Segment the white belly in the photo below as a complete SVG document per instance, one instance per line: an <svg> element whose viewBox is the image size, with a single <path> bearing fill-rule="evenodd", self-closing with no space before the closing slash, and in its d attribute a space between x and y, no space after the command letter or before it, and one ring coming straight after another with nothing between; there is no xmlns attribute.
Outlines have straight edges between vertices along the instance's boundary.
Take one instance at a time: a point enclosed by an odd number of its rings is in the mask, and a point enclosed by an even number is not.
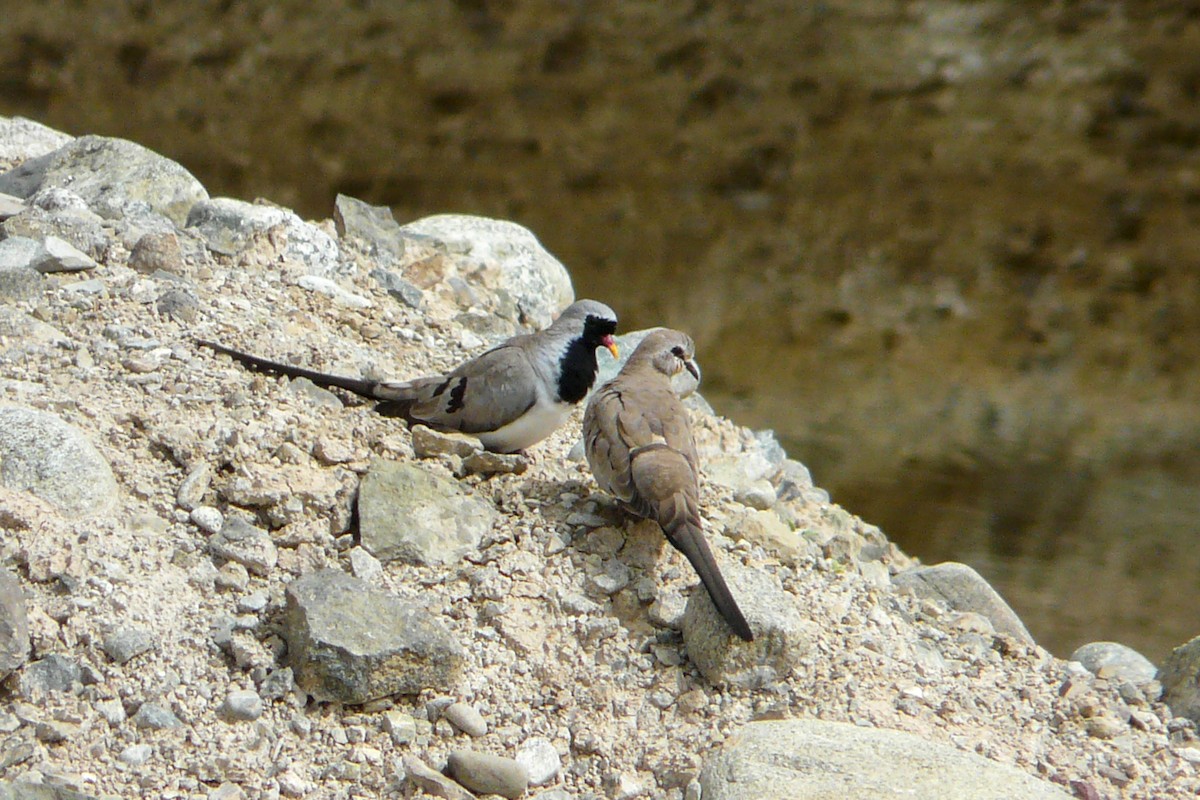
<svg viewBox="0 0 1200 800"><path fill-rule="evenodd" d="M496 431L479 435L479 439L488 449L501 452L512 452L525 449L544 439L565 423L573 408L572 404L550 401L539 401L521 417Z"/></svg>

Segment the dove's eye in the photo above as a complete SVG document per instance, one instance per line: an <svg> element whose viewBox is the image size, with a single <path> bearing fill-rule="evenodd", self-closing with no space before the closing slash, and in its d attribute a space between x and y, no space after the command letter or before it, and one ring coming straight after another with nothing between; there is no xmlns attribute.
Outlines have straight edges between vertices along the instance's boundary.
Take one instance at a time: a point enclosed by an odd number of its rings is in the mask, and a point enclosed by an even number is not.
<svg viewBox="0 0 1200 800"><path fill-rule="evenodd" d="M676 346L671 351L674 355L680 359L685 359L685 355L682 346Z"/></svg>

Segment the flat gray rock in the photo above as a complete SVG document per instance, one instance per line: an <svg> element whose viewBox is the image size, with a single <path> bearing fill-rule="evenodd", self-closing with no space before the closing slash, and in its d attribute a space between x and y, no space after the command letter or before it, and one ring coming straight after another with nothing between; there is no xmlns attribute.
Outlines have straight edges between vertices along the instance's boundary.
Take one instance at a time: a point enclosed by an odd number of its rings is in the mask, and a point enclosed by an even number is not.
<svg viewBox="0 0 1200 800"><path fill-rule="evenodd" d="M453 778L467 788L480 794L493 794L508 798L517 798L524 793L529 784L529 778L526 768L516 760L487 753L469 750L455 750L450 753L447 765L447 771Z"/></svg>
<svg viewBox="0 0 1200 800"><path fill-rule="evenodd" d="M96 800L96 796L80 792L65 786L44 783L38 784L25 781L0 781L0 800Z"/></svg>
<svg viewBox="0 0 1200 800"><path fill-rule="evenodd" d="M130 208L141 203L179 225L184 223L191 207L208 196L202 185L182 166L135 143L121 139L97 136L85 136L69 141L56 150L28 160L0 176L0 191L24 198L48 187L67 188L83 199L94 212L105 218L123 217Z"/></svg>
<svg viewBox="0 0 1200 800"><path fill-rule="evenodd" d="M397 264L404 257L405 241L399 224L395 219L389 207L371 205L355 198L338 194L335 200L334 221L339 238L352 242L365 254L372 258L375 262L385 267Z"/></svg>
<svg viewBox="0 0 1200 800"><path fill-rule="evenodd" d="M826 798L840 800L880 800L884 798L953 798L957 800L1069 800L1071 795L1022 771L923 737L909 733L815 720L751 722L729 739L722 750L706 760L700 776L703 800L796 800L800 798Z"/></svg>
<svg viewBox="0 0 1200 800"><path fill-rule="evenodd" d="M1081 646L1074 651L1068 660L1080 662L1088 671L1099 677L1119 681L1128 681L1138 685L1155 679L1157 667L1144 656L1130 647L1114 642L1093 642Z"/></svg>
<svg viewBox="0 0 1200 800"><path fill-rule="evenodd" d="M75 691L80 685L82 670L75 660L59 654L50 654L43 658L28 664L21 670L17 683L18 694L23 698L34 703L43 703L51 693Z"/></svg>
<svg viewBox="0 0 1200 800"><path fill-rule="evenodd" d="M1200 636L1199 636L1176 648L1166 657L1158 671L1157 678L1163 688L1162 700L1168 704L1174 715L1186 717L1200 725Z"/></svg>
<svg viewBox="0 0 1200 800"><path fill-rule="evenodd" d="M538 329L548 326L562 309L575 300L570 277L565 267L545 249L531 231L513 222L469 215L443 214L422 218L401 227L404 236L426 237L440 242L449 251L479 262L483 268L483 278L490 292L503 291L512 296L525 319Z"/></svg>
<svg viewBox="0 0 1200 800"><path fill-rule="evenodd" d="M710 683L725 683L744 688L759 688L786 678L795 664L809 652L816 633L797 607L795 597L785 592L774 577L748 568L715 551L722 574L756 636L753 642L744 642L735 635L713 605L702 585L697 584L688 600L682 620L683 637L689 658Z"/></svg>
<svg viewBox="0 0 1200 800"><path fill-rule="evenodd" d="M448 629L421 607L370 587L362 581L335 570L323 570L302 577L288 586L283 635L288 643L290 663L299 687L320 700L356 704L394 694L416 694L427 689L450 692L461 673L465 659L462 647Z"/></svg>
<svg viewBox="0 0 1200 800"><path fill-rule="evenodd" d="M57 236L51 235L46 237L39 252L35 256L30 265L40 273L76 272L94 269L98 266L96 261L70 243Z"/></svg>
<svg viewBox="0 0 1200 800"><path fill-rule="evenodd" d="M19 582L7 569L0 569L0 679L7 676L26 662L30 653L30 634L24 594Z"/></svg>
<svg viewBox="0 0 1200 800"><path fill-rule="evenodd" d="M361 483L358 500L361 542L365 549L384 562L398 559L417 564L442 564L454 562L477 547L484 534L490 530L497 515L494 507L466 494L456 482L437 476L414 464L374 461Z"/></svg>
<svg viewBox="0 0 1200 800"><path fill-rule="evenodd" d="M997 632L1011 636L1028 645L1034 645L1035 641L1017 615L989 583L972 568L967 565L955 562L945 562L937 565L917 567L895 575L892 582L899 589L909 591L919 597L941 601L954 611L977 613L989 619Z"/></svg>
<svg viewBox="0 0 1200 800"><path fill-rule="evenodd" d="M80 431L53 414L17 406L0 406L0 485L20 491L26 491L50 503L66 516L76 518L106 512L117 501L117 484L108 463Z"/></svg>
<svg viewBox="0 0 1200 800"><path fill-rule="evenodd" d="M287 240L282 249L285 257L304 266L308 273L323 276L333 274L337 270L339 252L337 242L322 230L303 220L294 212L284 208L222 197L199 201L191 208L186 220L186 227L201 236L212 251L227 255L233 255L247 248L257 236L278 227Z"/></svg>
<svg viewBox="0 0 1200 800"><path fill-rule="evenodd" d="M0 162L30 159L44 155L60 148L72 140L71 136L29 119L18 116L10 117L0 116Z"/></svg>
<svg viewBox="0 0 1200 800"><path fill-rule="evenodd" d="M115 663L123 665L140 655L154 649L155 641L151 633L143 629L135 627L123 627L110 632L103 640L102 647L105 652Z"/></svg>
<svg viewBox="0 0 1200 800"><path fill-rule="evenodd" d="M465 788L433 769L427 766L413 755L409 754L404 756L402 763L408 781L429 795L447 800L475 800L475 796Z"/></svg>
<svg viewBox="0 0 1200 800"><path fill-rule="evenodd" d="M209 540L209 549L215 556L241 564L250 571L260 575L268 575L278 562L278 549L267 532L239 517L227 517L219 532Z"/></svg>
<svg viewBox="0 0 1200 800"><path fill-rule="evenodd" d="M43 241L50 237L58 238L67 242L93 260L104 257L113 241L112 237L103 225L103 219L86 207L81 210L48 211L39 207L30 207L0 223L0 237L7 238L18 236Z"/></svg>
<svg viewBox="0 0 1200 800"><path fill-rule="evenodd" d="M153 730L165 730L183 727L183 723L170 709L155 703L146 702L142 704L133 716L132 720L136 727Z"/></svg>

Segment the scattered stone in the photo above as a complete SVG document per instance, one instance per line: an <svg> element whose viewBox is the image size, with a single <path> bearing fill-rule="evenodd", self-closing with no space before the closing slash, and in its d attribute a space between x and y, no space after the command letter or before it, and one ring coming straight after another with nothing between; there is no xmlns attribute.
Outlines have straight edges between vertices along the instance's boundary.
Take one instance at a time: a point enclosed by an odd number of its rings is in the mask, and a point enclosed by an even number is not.
<svg viewBox="0 0 1200 800"><path fill-rule="evenodd" d="M322 570L298 579L288 586L283 632L288 644L289 660L301 688L321 700L355 704L394 694L414 694L427 690L450 691L464 666L463 648L448 630L426 611L335 570Z"/></svg>
<svg viewBox="0 0 1200 800"><path fill-rule="evenodd" d="M25 161L9 172L0 174L0 191L25 199L47 187L66 188L83 199L94 212L105 218L120 217L137 202L145 202L154 212L170 218L176 225L183 225L193 205L207 198L207 193L197 180L181 166L135 143L126 140L96 136L85 136L70 140L57 150Z"/></svg>
<svg viewBox="0 0 1200 800"><path fill-rule="evenodd" d="M59 720L49 719L37 722L35 726L35 735L38 740L45 743L61 743L76 737L80 732L81 728L80 724Z"/></svg>
<svg viewBox="0 0 1200 800"><path fill-rule="evenodd" d="M249 574L246 567L234 560L223 565L217 573L214 584L219 588L235 591L245 590L249 584Z"/></svg>
<svg viewBox="0 0 1200 800"><path fill-rule="evenodd" d="M561 760L557 750L549 739L542 737L532 737L521 744L516 756L516 761L524 767L529 777L529 784L533 786L539 786L547 784L556 778L562 767Z"/></svg>
<svg viewBox="0 0 1200 800"><path fill-rule="evenodd" d="M142 704L133 716L132 721L136 727L154 730L163 730L183 727L183 724L172 711L158 704L148 702Z"/></svg>
<svg viewBox="0 0 1200 800"><path fill-rule="evenodd" d="M772 508L777 502L777 496L775 488L769 480L763 478L740 487L735 493L734 498L737 502L754 509L765 510Z"/></svg>
<svg viewBox="0 0 1200 800"><path fill-rule="evenodd" d="M1151 662L1138 652L1124 645L1113 642L1093 642L1077 648L1068 659L1080 663L1090 672L1097 676L1118 682L1128 681L1138 685L1155 679L1157 669Z"/></svg>
<svg viewBox="0 0 1200 800"><path fill-rule="evenodd" d="M997 763L927 737L898 731L816 720L752 721L730 738L720 752L707 758L699 778L704 800L790 800L801 797L836 797L845 800L868 800L897 795L896 787L915 797L952 797L958 800L1003 800L1019 797L1023 800L1069 800L1070 795L1015 768Z"/></svg>
<svg viewBox="0 0 1200 800"><path fill-rule="evenodd" d="M792 559L811 552L810 545L800 536L772 510L757 510L749 508L729 513L723 525L724 534L735 541L745 540L758 545L784 559Z"/></svg>
<svg viewBox="0 0 1200 800"><path fill-rule="evenodd" d="M240 597L237 602L237 611L241 614L256 614L260 613L267 607L269 600L267 593L263 591L257 591Z"/></svg>
<svg viewBox="0 0 1200 800"><path fill-rule="evenodd" d="M448 706L443 713L445 718L458 730L473 737L481 737L487 734L488 728L487 723L475 708L465 703L457 702Z"/></svg>
<svg viewBox="0 0 1200 800"><path fill-rule="evenodd" d="M178 237L175 233L148 232L138 238L129 256L128 266L138 272L149 275L160 271L171 274L183 273L183 257Z"/></svg>
<svg viewBox="0 0 1200 800"><path fill-rule="evenodd" d="M186 227L201 236L212 251L226 255L234 255L248 248L258 237L272 230L280 231L284 239L281 254L286 260L302 267L307 274L325 276L333 274L338 267L338 248L335 240L316 226L306 222L293 212L277 206L251 203L231 198L215 198L196 203L187 216Z"/></svg>
<svg viewBox="0 0 1200 800"><path fill-rule="evenodd" d="M321 464L329 466L346 463L354 460L355 455L354 448L344 440L322 437L317 442L312 453Z"/></svg>
<svg viewBox="0 0 1200 800"><path fill-rule="evenodd" d="M41 273L29 266L30 258L25 255L23 242L31 241L17 238L0 240L0 298L16 301L29 301L40 297L44 289L45 280Z"/></svg>
<svg viewBox="0 0 1200 800"><path fill-rule="evenodd" d="M629 585L631 578L631 570L622 562L615 558L606 560L603 565L603 572L591 576L591 581L596 588L606 595L612 595L624 589Z"/></svg>
<svg viewBox="0 0 1200 800"><path fill-rule="evenodd" d="M22 200L11 195L0 193L0 221L4 221L25 211L28 207Z"/></svg>
<svg viewBox="0 0 1200 800"><path fill-rule="evenodd" d="M45 701L52 693L75 691L80 685L82 672L77 662L70 658L57 654L52 654L28 664L19 673L18 692L22 698L30 702L39 703Z"/></svg>
<svg viewBox="0 0 1200 800"><path fill-rule="evenodd" d="M1200 725L1200 636L1199 636L1176 648L1166 657L1157 673L1157 680L1162 684L1163 690L1162 698L1176 716L1185 717Z"/></svg>
<svg viewBox="0 0 1200 800"><path fill-rule="evenodd" d="M416 286L391 271L382 268L378 268L371 271L370 276L392 297L407 306L414 309L420 309L424 298L422 291Z"/></svg>
<svg viewBox="0 0 1200 800"><path fill-rule="evenodd" d="M399 224L387 206L375 206L339 193L335 199L334 220L339 238L353 243L366 255L376 262L389 266L399 263L405 255L405 241Z"/></svg>
<svg viewBox="0 0 1200 800"><path fill-rule="evenodd" d="M360 486L358 504L361 545L382 561L400 560L420 564L443 564L455 562L476 548L484 535L490 531L496 518L495 508L465 493L457 483L434 475L414 464L374 461Z"/></svg>
<svg viewBox="0 0 1200 800"><path fill-rule="evenodd" d="M205 495L209 490L213 476L213 469L207 462L202 462L191 469L180 485L176 493L176 501L184 510L192 511L200 507Z"/></svg>
<svg viewBox="0 0 1200 800"><path fill-rule="evenodd" d="M1099 739L1111 739L1128 730L1128 725L1120 720L1107 715L1102 715L1085 719L1085 729L1089 735Z"/></svg>
<svg viewBox="0 0 1200 800"><path fill-rule="evenodd" d="M349 291L330 279L322 276L312 275L302 275L297 280L297 284L306 290L318 293L345 307L361 309L368 308L373 305L369 299Z"/></svg>
<svg viewBox="0 0 1200 800"><path fill-rule="evenodd" d="M350 550L348 555L352 572L354 576L368 583L377 583L383 574L383 567L382 563L362 547L356 546Z"/></svg>
<svg viewBox="0 0 1200 800"><path fill-rule="evenodd" d="M993 588L972 567L956 562L947 562L932 566L919 566L900 573L893 577L894 585L919 597L932 599L943 603L953 610L979 613L990 620L996 631L1010 636L1027 645L1035 645L1034 640L1017 615Z"/></svg>
<svg viewBox="0 0 1200 800"><path fill-rule="evenodd" d="M418 424L413 427L411 431L414 454L419 458L434 458L445 455L455 456L465 458L479 451L480 447L478 443L474 438L459 434L438 432L431 429L426 426Z"/></svg>
<svg viewBox="0 0 1200 800"><path fill-rule="evenodd" d="M246 795L242 788L235 783L225 782L207 794L206 800L245 800Z"/></svg>
<svg viewBox="0 0 1200 800"><path fill-rule="evenodd" d="M447 771L454 779L470 790L482 794L495 794L508 798L516 798L525 792L529 784L529 776L524 766L513 759L470 750L455 750L450 753L447 764Z"/></svg>
<svg viewBox="0 0 1200 800"><path fill-rule="evenodd" d="M384 723L385 730L391 737L393 742L397 745L403 746L413 741L417 735L417 728L415 719L409 714L396 710L390 710L385 714Z"/></svg>
<svg viewBox="0 0 1200 800"><path fill-rule="evenodd" d="M118 700L103 700L95 703L95 709L105 720L111 726L116 727L126 720L127 716L123 704Z"/></svg>
<svg viewBox="0 0 1200 800"><path fill-rule="evenodd" d="M17 406L0 406L0 485L20 491L27 491L50 503L66 516L76 518L101 514L112 508L117 499L117 485L110 466L80 430L53 414Z"/></svg>
<svg viewBox="0 0 1200 800"><path fill-rule="evenodd" d="M122 762L134 767L138 767L147 763L152 756L153 750L150 744L139 744L131 745L123 749L118 755L118 759Z"/></svg>
<svg viewBox="0 0 1200 800"><path fill-rule="evenodd" d="M263 714L264 704L262 699L256 692L248 690L238 690L229 693L222 704L219 712L224 719L231 721L252 721L258 718Z"/></svg>
<svg viewBox="0 0 1200 800"><path fill-rule="evenodd" d="M7 569L0 569L0 679L4 678L27 662L30 652L30 630L25 597L18 580Z"/></svg>
<svg viewBox="0 0 1200 800"><path fill-rule="evenodd" d="M475 800L474 795L458 784L427 766L413 755L405 755L403 759L403 766L407 779L419 789L431 795L449 800Z"/></svg>
<svg viewBox="0 0 1200 800"><path fill-rule="evenodd" d="M0 162L14 162L35 158L57 150L72 140L70 135L60 132L40 123L20 116L6 117L0 116Z"/></svg>
<svg viewBox="0 0 1200 800"><path fill-rule="evenodd" d="M156 302L156 309L160 315L183 322L190 323L196 321L200 307L200 303L193 291L188 288L169 286L160 293Z"/></svg>
<svg viewBox="0 0 1200 800"><path fill-rule="evenodd" d="M224 524L224 516L217 508L210 506L199 506L192 510L188 518L203 532L210 535L219 533Z"/></svg>
<svg viewBox="0 0 1200 800"><path fill-rule="evenodd" d="M711 683L726 683L743 688L760 688L784 679L809 651L817 633L796 607L795 599L782 589L774 576L747 568L738 562L720 558L720 552L714 548L723 575L755 635L754 642L744 642L735 635L713 605L706 591L699 584L694 588L687 604L682 621L683 638L689 658Z"/></svg>
<svg viewBox="0 0 1200 800"><path fill-rule="evenodd" d="M218 557L239 563L255 574L267 576L276 565L278 560L277 549L269 534L240 517L231 517L226 519L220 531L209 540L208 545L211 552Z"/></svg>
<svg viewBox="0 0 1200 800"><path fill-rule="evenodd" d="M116 629L105 637L102 645L105 652L116 664L123 665L139 655L151 651L155 646L155 641L150 632L140 628L128 627Z"/></svg>
<svg viewBox="0 0 1200 800"><path fill-rule="evenodd" d="M259 688L259 696L265 700L281 700L291 693L295 686L294 673L289 666L272 671L262 682Z"/></svg>
<svg viewBox="0 0 1200 800"><path fill-rule="evenodd" d="M479 277L490 293L504 292L515 300L522 315L532 326L540 329L549 325L561 310L574 301L574 292L568 272L562 264L544 249L532 232L512 222L471 216L443 214L423 218L403 226L401 230L405 237L423 237L438 241L449 251L479 262L483 268Z"/></svg>
<svg viewBox="0 0 1200 800"><path fill-rule="evenodd" d="M31 263L32 267L41 273L75 272L95 269L98 265L93 259L66 241L56 236L47 236L43 242L40 251L36 254Z"/></svg>
<svg viewBox="0 0 1200 800"><path fill-rule="evenodd" d="M523 455L518 453L510 454L503 454L486 451L477 451L463 459L462 468L463 474L468 475L476 474L487 476L501 474L523 474L529 466L529 460Z"/></svg>

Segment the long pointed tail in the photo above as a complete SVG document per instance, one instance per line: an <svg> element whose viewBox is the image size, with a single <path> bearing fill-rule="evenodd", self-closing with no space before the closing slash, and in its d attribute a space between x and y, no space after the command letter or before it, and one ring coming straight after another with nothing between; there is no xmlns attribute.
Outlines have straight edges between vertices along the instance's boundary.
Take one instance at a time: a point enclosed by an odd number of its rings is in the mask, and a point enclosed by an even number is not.
<svg viewBox="0 0 1200 800"><path fill-rule="evenodd" d="M340 388L369 399L379 399L376 394L377 381L358 379L323 373L297 366L272 361L246 353L207 340L195 339L197 344L227 355L255 370L280 374L295 378L305 378L316 384L323 386Z"/></svg>
<svg viewBox="0 0 1200 800"><path fill-rule="evenodd" d="M709 546L699 526L689 522L679 526L674 532L667 531L668 539L690 562L700 578L715 607L737 635L745 641L753 641L754 635L724 579L719 569Z"/></svg>

